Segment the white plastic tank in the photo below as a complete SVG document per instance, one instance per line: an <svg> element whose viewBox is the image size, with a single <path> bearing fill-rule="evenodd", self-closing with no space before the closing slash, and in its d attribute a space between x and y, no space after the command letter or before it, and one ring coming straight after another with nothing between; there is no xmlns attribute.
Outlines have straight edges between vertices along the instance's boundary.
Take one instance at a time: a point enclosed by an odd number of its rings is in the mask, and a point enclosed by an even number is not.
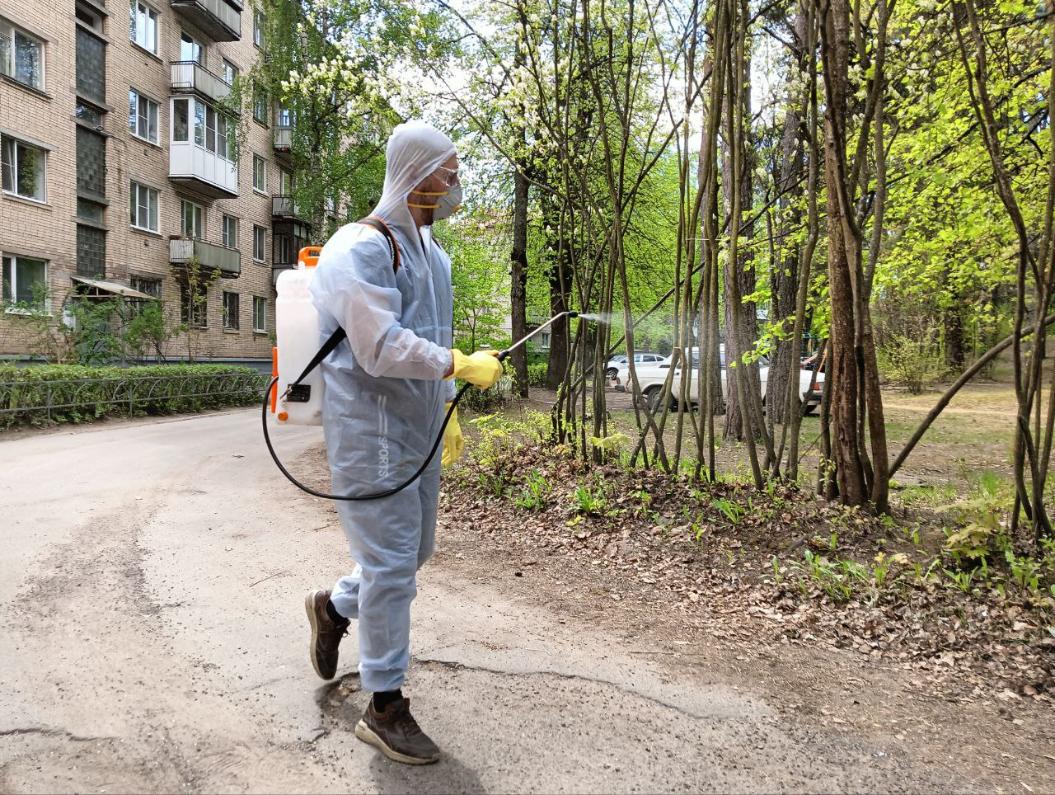
<svg viewBox="0 0 1055 795"><path fill-rule="evenodd" d="M316 367L291 395L285 395L289 384L301 374L321 346L318 316L309 289L321 249L317 247L306 247L300 250L297 267L281 272L276 283L276 327L277 349L277 392L273 393L271 403L272 411L280 424L308 425L321 425L324 387L320 367Z"/></svg>

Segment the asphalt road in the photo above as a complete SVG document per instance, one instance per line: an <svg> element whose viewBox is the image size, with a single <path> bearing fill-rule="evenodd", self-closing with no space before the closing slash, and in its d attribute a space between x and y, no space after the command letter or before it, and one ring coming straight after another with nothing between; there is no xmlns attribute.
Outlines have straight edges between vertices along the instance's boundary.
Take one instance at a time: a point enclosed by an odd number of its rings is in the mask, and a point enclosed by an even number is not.
<svg viewBox="0 0 1055 795"><path fill-rule="evenodd" d="M466 582L438 563L425 568L414 613L413 664L407 687L417 718L447 754L440 764L424 769L394 765L355 739L351 731L366 701L354 674L354 639L346 639L340 678L329 684L317 679L308 661L302 594L311 587L329 584L350 565L332 508L301 494L281 479L264 451L253 410L194 417L104 424L0 439L0 767L0 791L373 791L380 792L914 790L971 788L910 761L898 748L786 717L744 683L709 682L631 650L599 631L513 601L485 577ZM320 442L318 429L283 431L284 455L292 460Z"/></svg>

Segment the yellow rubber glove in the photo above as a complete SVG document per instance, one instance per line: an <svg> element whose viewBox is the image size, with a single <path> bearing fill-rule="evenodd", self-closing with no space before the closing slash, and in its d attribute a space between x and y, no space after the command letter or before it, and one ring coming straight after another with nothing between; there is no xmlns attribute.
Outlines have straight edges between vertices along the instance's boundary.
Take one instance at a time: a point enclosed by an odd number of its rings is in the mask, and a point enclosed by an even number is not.
<svg viewBox="0 0 1055 795"><path fill-rule="evenodd" d="M444 437L441 464L444 468L448 466L461 457L464 447L464 439L458 418L457 409L455 409L446 427ZM445 410L449 410L450 404L445 405Z"/></svg>
<svg viewBox="0 0 1055 795"><path fill-rule="evenodd" d="M467 381L482 389L486 389L494 385L500 378L502 374L502 365L497 358L499 351L495 350L477 352L470 355L463 354L460 350L452 349L453 369L450 377L457 378Z"/></svg>

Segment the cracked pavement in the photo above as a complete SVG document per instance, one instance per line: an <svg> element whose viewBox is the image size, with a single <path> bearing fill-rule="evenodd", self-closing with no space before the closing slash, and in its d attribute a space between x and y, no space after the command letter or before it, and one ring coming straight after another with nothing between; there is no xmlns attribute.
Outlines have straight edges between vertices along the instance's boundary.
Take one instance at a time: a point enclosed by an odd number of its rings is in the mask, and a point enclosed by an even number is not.
<svg viewBox="0 0 1055 795"><path fill-rule="evenodd" d="M413 662L406 689L420 722L446 752L442 763L425 769L390 764L351 733L366 701L354 671L354 637L346 639L337 680L317 680L307 659L308 632L301 599L308 588L328 585L351 564L333 508L295 490L281 478L263 449L255 409L183 418L119 422L68 430L8 435L0 444L9 465L0 476L0 513L5 531L0 563L0 791L212 791L526 792L960 790L972 787L949 769L919 763L896 745L783 714L745 682L681 671L658 658L642 659L615 638L510 597L485 577L469 580L434 560L423 572L414 609ZM284 430L278 443L285 459L295 463L320 443L320 429Z"/></svg>

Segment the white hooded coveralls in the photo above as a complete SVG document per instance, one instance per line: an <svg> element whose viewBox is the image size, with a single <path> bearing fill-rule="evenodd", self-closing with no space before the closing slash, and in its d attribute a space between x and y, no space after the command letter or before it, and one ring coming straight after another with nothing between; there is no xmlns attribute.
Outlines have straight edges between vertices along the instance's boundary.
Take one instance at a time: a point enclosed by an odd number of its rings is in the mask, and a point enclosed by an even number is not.
<svg viewBox="0 0 1055 795"><path fill-rule="evenodd" d="M454 382L442 380L451 367L453 305L449 257L433 242L430 229L418 230L407 207L407 196L414 187L456 152L450 138L422 121L397 125L387 145L384 193L372 214L386 221L399 245L400 267L394 274L390 249L383 234L365 225L349 224L339 229L323 247L310 289L320 317L320 345L340 324L348 336L320 365L325 385L323 423L334 494L360 494L381 491L403 483L423 461L441 427L445 402L453 397ZM330 598L340 615L358 619L359 667L363 689L376 692L399 689L409 663L410 604L416 594L416 571L433 553L439 489L440 455L436 456L421 477L397 495L373 501L336 503L356 567L351 575L338 579Z"/></svg>

